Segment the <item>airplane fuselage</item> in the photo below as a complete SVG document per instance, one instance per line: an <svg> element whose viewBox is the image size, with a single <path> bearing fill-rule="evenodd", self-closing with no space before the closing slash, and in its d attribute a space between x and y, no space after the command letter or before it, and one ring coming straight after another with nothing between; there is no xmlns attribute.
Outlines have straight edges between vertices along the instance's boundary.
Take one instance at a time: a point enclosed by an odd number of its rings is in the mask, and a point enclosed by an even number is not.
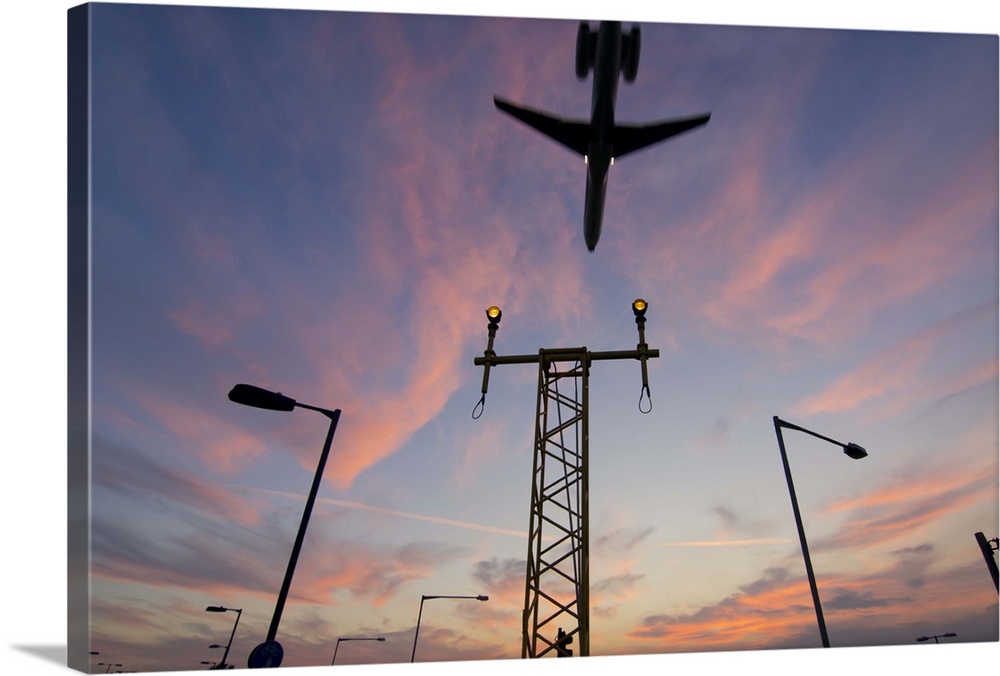
<svg viewBox="0 0 1000 676"><path fill-rule="evenodd" d="M584 219L584 236L588 250L593 251L600 237L609 170L613 160L613 137L615 126L615 109L621 64L622 36L620 22L600 22L596 43L590 128L591 132L586 159L588 169Z"/></svg>

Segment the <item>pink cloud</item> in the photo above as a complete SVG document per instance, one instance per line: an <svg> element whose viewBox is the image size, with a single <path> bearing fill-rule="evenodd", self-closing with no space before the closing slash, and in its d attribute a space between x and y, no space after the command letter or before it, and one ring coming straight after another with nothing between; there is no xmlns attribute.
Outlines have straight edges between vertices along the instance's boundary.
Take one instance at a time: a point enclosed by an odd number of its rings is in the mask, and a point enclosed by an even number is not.
<svg viewBox="0 0 1000 676"><path fill-rule="evenodd" d="M200 290L197 297L189 298L179 307L169 312L166 316L178 330L197 339L207 348L212 351L217 351L232 345L239 330L250 320L263 314L263 304L258 298L246 293L222 299L214 299Z"/></svg>
<svg viewBox="0 0 1000 676"><path fill-rule="evenodd" d="M507 313L547 314L551 321L570 322L586 311L583 272L577 256L547 256L545 251L523 250L521 231L525 226L494 215L484 215L476 195L486 170L464 165L454 156L430 152L440 141L433 134L441 129L440 110L415 104L427 98L419 93L446 79L452 64L439 62L429 70L402 68L384 89L377 114L369 123L378 130L378 141L369 159L368 171L379 177L379 188L363 196L366 223L358 242L365 289L363 298L343 296L335 300L334 319L315 322L302 339L309 361L317 365L316 397L333 402L345 412L336 442L338 458L327 475L337 486L348 486L361 471L398 450L414 432L433 419L464 381L477 375L470 361L486 339L483 312L487 304L500 303ZM388 57L408 62L390 23L375 47ZM405 292L413 304L401 307ZM455 357L467 354L469 362ZM543 297L536 290L548 289Z"/></svg>
<svg viewBox="0 0 1000 676"><path fill-rule="evenodd" d="M946 379L936 378L928 384L925 374L927 361L957 332L967 331L971 321L976 321L994 311L994 305L985 305L954 314L926 328L915 335L874 355L852 371L841 376L819 393L805 399L793 406L797 414L833 413L855 409L865 403L891 395L899 400L889 408L889 412L898 410L918 396L922 397L945 396L997 378L997 359L992 359L968 368Z"/></svg>
<svg viewBox="0 0 1000 676"><path fill-rule="evenodd" d="M130 387L133 399L142 406L145 411L179 439L213 471L225 474L237 473L247 461L260 457L267 448L261 439L192 403L184 403L156 393L143 387Z"/></svg>
<svg viewBox="0 0 1000 676"><path fill-rule="evenodd" d="M985 602L977 602L975 571L968 567L939 570L929 568L930 559L924 554L919 587L902 569L913 564L900 553L887 567L864 576L849 576L826 573L820 576L819 582L825 619L832 644L842 646L882 645L913 641L909 625L927 617L942 622L977 619ZM666 652L763 649L818 646L820 641L810 589L804 576L790 577L783 568L766 570L761 578L715 604L705 606L691 613L650 615L632 628L628 636L646 647L631 651ZM991 629L987 626L982 629L988 635Z"/></svg>
<svg viewBox="0 0 1000 676"><path fill-rule="evenodd" d="M996 500L997 482L994 466L985 465L959 470L940 470L914 477L906 477L863 497L834 502L824 510L830 512L851 512L846 522L834 535L815 542L810 546L817 551L834 548L854 548L865 547L919 534L943 517L975 504L981 504Z"/></svg>
<svg viewBox="0 0 1000 676"><path fill-rule="evenodd" d="M787 194L762 173L763 162L782 141L765 137L738 138L730 147L719 189L703 197L712 207L691 207L668 226L640 232L627 228L616 234L616 254L638 285L670 289L670 301L706 321L705 330L736 331L740 339L782 346L792 339L803 339L823 345L834 346L864 330L885 308L931 293L945 282L975 269L995 268L996 139L981 145L981 151L958 159L944 181L929 184L929 190L904 200L895 196L911 187L901 176L924 166L899 149L913 145L892 134L836 160L803 189ZM796 125L782 116L798 109L793 96L787 108L769 112L750 110L746 128L782 129ZM641 248L646 253L636 265L634 252Z"/></svg>

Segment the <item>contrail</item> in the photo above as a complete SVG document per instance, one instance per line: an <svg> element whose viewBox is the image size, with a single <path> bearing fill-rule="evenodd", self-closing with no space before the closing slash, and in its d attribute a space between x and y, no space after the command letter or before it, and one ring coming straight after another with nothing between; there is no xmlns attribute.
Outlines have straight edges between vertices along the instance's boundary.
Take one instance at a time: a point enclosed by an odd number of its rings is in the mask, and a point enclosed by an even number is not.
<svg viewBox="0 0 1000 676"><path fill-rule="evenodd" d="M659 543L660 546L669 547L718 547L741 546L754 546L780 544L791 542L789 539L777 538L762 538L760 539L734 540L700 541L676 542L669 542Z"/></svg>
<svg viewBox="0 0 1000 676"><path fill-rule="evenodd" d="M358 509L387 515L445 525L477 531L516 537L523 539L527 537L527 531L520 531L438 517L417 514L349 501L332 498L316 497L317 502L330 504L354 509ZM304 499L304 496L294 493L257 487L253 487L252 490L289 498Z"/></svg>

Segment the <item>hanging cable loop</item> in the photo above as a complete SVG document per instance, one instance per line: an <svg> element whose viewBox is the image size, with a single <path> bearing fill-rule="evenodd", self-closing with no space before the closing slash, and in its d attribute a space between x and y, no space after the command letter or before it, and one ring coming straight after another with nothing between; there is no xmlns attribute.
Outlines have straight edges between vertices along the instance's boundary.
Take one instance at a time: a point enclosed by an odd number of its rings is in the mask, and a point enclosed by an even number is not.
<svg viewBox="0 0 1000 676"><path fill-rule="evenodd" d="M479 401L473 410L472 417L475 420L480 418L484 410L485 404L485 393L483 393Z"/></svg>
<svg viewBox="0 0 1000 676"><path fill-rule="evenodd" d="M650 392L648 384L643 384L641 391L638 406L640 413L647 414L651 411L652 407ZM647 405L644 409L643 402L644 397L647 403Z"/></svg>

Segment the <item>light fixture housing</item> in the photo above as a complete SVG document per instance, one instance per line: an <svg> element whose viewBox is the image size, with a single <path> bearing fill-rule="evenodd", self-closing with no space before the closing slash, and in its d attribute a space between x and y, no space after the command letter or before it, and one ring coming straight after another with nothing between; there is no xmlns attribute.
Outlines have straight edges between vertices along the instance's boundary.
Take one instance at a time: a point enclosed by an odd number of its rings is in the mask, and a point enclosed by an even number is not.
<svg viewBox="0 0 1000 676"><path fill-rule="evenodd" d="M292 411L296 405L295 400L282 394L251 385L245 384L236 384L229 393L228 398L235 403L269 410L284 411Z"/></svg>
<svg viewBox="0 0 1000 676"><path fill-rule="evenodd" d="M868 453L863 447L855 443L851 442L844 446L844 453L851 458L857 460L867 457Z"/></svg>
<svg viewBox="0 0 1000 676"><path fill-rule="evenodd" d="M644 316L648 307L648 303L642 298L637 298L632 304L632 310L637 319Z"/></svg>

